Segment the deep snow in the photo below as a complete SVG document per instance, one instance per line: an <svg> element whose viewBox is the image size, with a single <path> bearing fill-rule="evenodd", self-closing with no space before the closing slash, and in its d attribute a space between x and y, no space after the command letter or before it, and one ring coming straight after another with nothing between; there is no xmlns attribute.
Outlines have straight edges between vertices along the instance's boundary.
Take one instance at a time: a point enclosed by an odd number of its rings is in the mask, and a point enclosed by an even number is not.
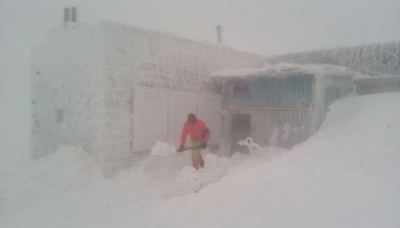
<svg viewBox="0 0 400 228"><path fill-rule="evenodd" d="M174 148L165 151L166 146L161 144L153 149L153 154L146 157L135 166L110 179L104 180L100 177L100 169L89 155L77 147L62 147L57 152L32 163L12 175L2 176L0 191L0 227L221 227L325 227L386 227L400 228L400 93L391 93L351 97L334 103L329 114L316 135L289 151L270 147L249 155L235 153L231 158L223 158L205 151L206 168L198 172L190 170L190 152L179 154L174 153ZM183 183L199 184L197 193L187 193L193 190Z"/></svg>

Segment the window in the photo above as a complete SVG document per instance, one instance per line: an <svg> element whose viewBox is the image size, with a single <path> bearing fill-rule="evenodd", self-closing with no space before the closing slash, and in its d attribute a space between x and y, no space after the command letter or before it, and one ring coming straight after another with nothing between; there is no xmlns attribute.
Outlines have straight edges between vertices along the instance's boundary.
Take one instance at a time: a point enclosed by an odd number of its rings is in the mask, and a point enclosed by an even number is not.
<svg viewBox="0 0 400 228"><path fill-rule="evenodd" d="M288 75L284 77L265 77L257 79L254 83L256 87L256 99L253 103L260 108L283 109L310 109L312 105L313 81L313 75L299 73L295 74Z"/></svg>
<svg viewBox="0 0 400 228"><path fill-rule="evenodd" d="M279 76L270 76L268 75L251 78L244 80L232 79L229 89L231 90L225 95L230 95L224 100L226 100L224 104L226 107L239 108L273 109L287 109L310 110L313 108L314 76L313 74L300 72L294 72Z"/></svg>
<svg viewBox="0 0 400 228"><path fill-rule="evenodd" d="M239 84L235 85L232 85L231 89L232 93L232 98L235 99L249 99L250 95L249 86L244 84Z"/></svg>

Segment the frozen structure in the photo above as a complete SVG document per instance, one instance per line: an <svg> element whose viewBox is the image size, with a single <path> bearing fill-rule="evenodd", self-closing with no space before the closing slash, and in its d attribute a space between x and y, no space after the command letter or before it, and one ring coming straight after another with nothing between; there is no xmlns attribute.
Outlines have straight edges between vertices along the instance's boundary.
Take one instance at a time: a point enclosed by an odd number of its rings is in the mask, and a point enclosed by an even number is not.
<svg viewBox="0 0 400 228"><path fill-rule="evenodd" d="M299 64L330 64L344 66L363 72L364 74L375 75L400 75L400 41L374 44L350 47L330 49L309 52L293 53L273 57L268 60L272 63L285 62Z"/></svg>
<svg viewBox="0 0 400 228"><path fill-rule="evenodd" d="M249 136L262 146L275 146L289 148L305 140L317 130L322 122L330 105L336 100L345 96L353 90L354 73L343 67L323 65L317 66L299 66L291 67L253 70L243 73L215 73L214 79L220 84L223 92L223 137L230 146L232 152L241 151L245 152L237 142L245 139Z"/></svg>
<svg viewBox="0 0 400 228"><path fill-rule="evenodd" d="M214 83L209 78L211 72L226 68L260 67L265 61L265 57L234 50L224 45L189 40L173 35L145 30L110 22L101 22L90 25L78 27L74 26L68 33L64 28L56 35L57 30L52 30L51 38L34 47L32 61L32 106L33 110L32 127L32 158L39 158L57 150L61 145L79 145L103 164L105 175L113 174L118 169L130 166L138 152L149 151L157 140L169 142L176 145L179 141L180 130L188 112L194 112L207 122L213 135L212 145L219 143L221 120L221 98Z"/></svg>

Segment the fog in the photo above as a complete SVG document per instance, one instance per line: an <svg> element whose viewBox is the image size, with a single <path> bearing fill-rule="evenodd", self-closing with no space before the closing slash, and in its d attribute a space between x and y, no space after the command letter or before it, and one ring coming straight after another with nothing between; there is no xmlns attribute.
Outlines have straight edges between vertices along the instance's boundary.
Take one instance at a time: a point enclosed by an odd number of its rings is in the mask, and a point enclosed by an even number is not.
<svg viewBox="0 0 400 228"><path fill-rule="evenodd" d="M29 161L31 106L30 66L32 46L46 40L48 29L62 23L64 7L78 6L78 21L89 24L101 20L110 20L133 26L169 32L188 38L216 42L216 25L222 25L222 39L224 44L233 48L266 56L286 53L398 40L400 36L398 24L400 20L400 0L339 0L335 1L325 0L268 0L252 0L247 1L233 0L222 0L218 1L204 0L185 1L125 0L104 1L97 0L73 1L35 0L0 0L0 136L1 168L6 169Z"/></svg>

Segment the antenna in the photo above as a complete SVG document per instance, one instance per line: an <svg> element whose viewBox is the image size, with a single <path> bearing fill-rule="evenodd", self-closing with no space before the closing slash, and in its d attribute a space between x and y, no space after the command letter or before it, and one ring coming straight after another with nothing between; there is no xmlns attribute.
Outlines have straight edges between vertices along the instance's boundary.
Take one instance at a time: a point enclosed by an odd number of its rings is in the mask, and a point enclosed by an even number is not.
<svg viewBox="0 0 400 228"><path fill-rule="evenodd" d="M221 43L222 37L222 26L221 25L217 25L216 29L217 31L217 42L220 43Z"/></svg>

